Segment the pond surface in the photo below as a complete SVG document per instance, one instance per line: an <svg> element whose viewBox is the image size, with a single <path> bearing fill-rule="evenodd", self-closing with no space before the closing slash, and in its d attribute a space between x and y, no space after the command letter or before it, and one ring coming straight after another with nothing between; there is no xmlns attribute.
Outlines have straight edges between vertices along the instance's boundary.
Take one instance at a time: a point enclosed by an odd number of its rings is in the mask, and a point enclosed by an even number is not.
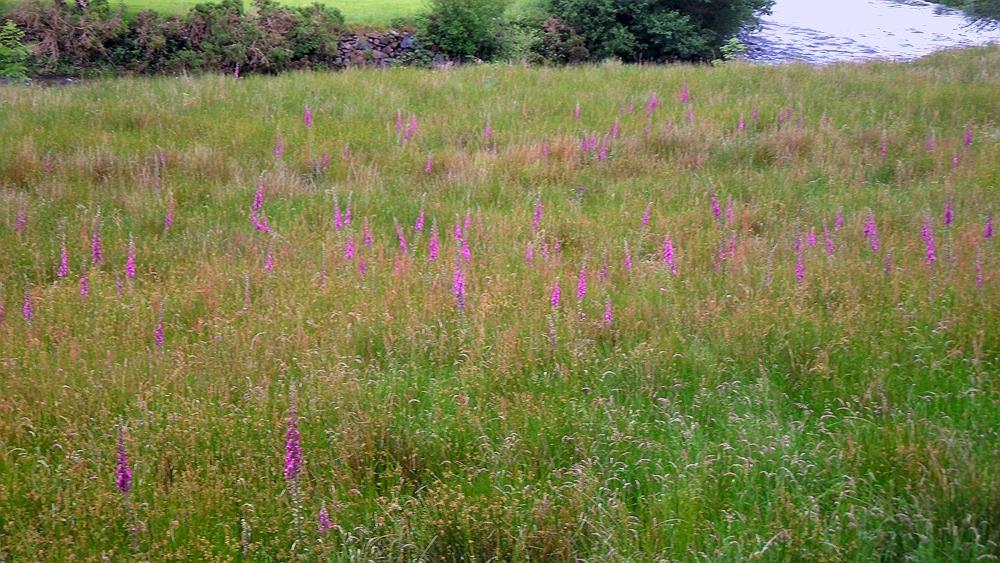
<svg viewBox="0 0 1000 563"><path fill-rule="evenodd" d="M1000 23L973 24L961 11L918 0L777 0L770 15L762 17L762 29L746 35L743 40L749 45L748 57L755 62L774 64L798 61L816 64L879 59L906 60L917 58L945 48L1000 43Z"/></svg>

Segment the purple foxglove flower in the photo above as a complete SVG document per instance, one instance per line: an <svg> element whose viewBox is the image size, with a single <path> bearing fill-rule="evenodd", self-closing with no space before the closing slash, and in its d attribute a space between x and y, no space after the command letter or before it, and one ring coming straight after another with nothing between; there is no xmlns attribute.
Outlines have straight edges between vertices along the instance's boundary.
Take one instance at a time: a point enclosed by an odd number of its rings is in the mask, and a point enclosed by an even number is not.
<svg viewBox="0 0 1000 563"><path fill-rule="evenodd" d="M827 115L823 114L821 117L820 122L821 127L825 127L829 125L829 119Z"/></svg>
<svg viewBox="0 0 1000 563"><path fill-rule="evenodd" d="M946 201L943 214L943 223L947 226L951 225L954 219L954 215L953 204L950 196Z"/></svg>
<svg viewBox="0 0 1000 563"><path fill-rule="evenodd" d="M487 121L482 134L485 139L492 139L494 131L490 121L488 119Z"/></svg>
<svg viewBox="0 0 1000 563"><path fill-rule="evenodd" d="M953 153L952 157L951 162L953 168L957 168L960 163L960 161L958 153Z"/></svg>
<svg viewBox="0 0 1000 563"><path fill-rule="evenodd" d="M606 298L605 307L603 317L603 326L607 328L611 326L613 322L613 316L612 303L610 298Z"/></svg>
<svg viewBox="0 0 1000 563"><path fill-rule="evenodd" d="M329 516L326 506L322 505L318 515L318 532L320 535L324 535L330 531L334 526Z"/></svg>
<svg viewBox="0 0 1000 563"><path fill-rule="evenodd" d="M164 231L166 232L171 229L174 222L175 205L172 199L168 202L168 206L164 216Z"/></svg>
<svg viewBox="0 0 1000 563"><path fill-rule="evenodd" d="M967 147L972 147L974 138L973 135L973 127L970 125L965 128L963 139L963 144Z"/></svg>
<svg viewBox="0 0 1000 563"><path fill-rule="evenodd" d="M367 273L367 264L365 260L360 260L358 263L358 273L361 278L365 278Z"/></svg>
<svg viewBox="0 0 1000 563"><path fill-rule="evenodd" d="M423 170L425 174L429 174L432 173L433 169L433 163L432 158L429 154L425 162Z"/></svg>
<svg viewBox="0 0 1000 563"><path fill-rule="evenodd" d="M984 239L988 239L992 238L993 234L993 227L992 214L988 214L985 221L983 231L983 235Z"/></svg>
<svg viewBox="0 0 1000 563"><path fill-rule="evenodd" d="M33 322L35 308L33 299L28 289L26 289L23 296L22 315L25 321L29 323Z"/></svg>
<svg viewBox="0 0 1000 563"><path fill-rule="evenodd" d="M649 202L646 207L642 216L641 223L643 228L647 228L649 225L651 217L652 206L653 206L652 202Z"/></svg>
<svg viewBox="0 0 1000 563"><path fill-rule="evenodd" d="M625 269L628 274L631 274L633 265L632 258L630 251L626 243L625 249L624 264Z"/></svg>
<svg viewBox="0 0 1000 563"><path fill-rule="evenodd" d="M743 114L741 113L738 120L737 129L739 131L744 131L746 127L746 124L745 119Z"/></svg>
<svg viewBox="0 0 1000 563"><path fill-rule="evenodd" d="M585 267L581 267L578 275L578 279L576 297L578 302L583 300L587 292L587 275Z"/></svg>
<svg viewBox="0 0 1000 563"><path fill-rule="evenodd" d="M436 261L439 253L439 248L440 244L438 232L436 226L433 226L431 232L428 244L428 261L432 262Z"/></svg>
<svg viewBox="0 0 1000 563"><path fill-rule="evenodd" d="M403 144L410 142L413 138L419 127L417 119L415 115L411 115L407 123L403 132L402 138Z"/></svg>
<svg viewBox="0 0 1000 563"><path fill-rule="evenodd" d="M575 107L573 111L573 118L578 121L581 117L582 113L580 104L577 100Z"/></svg>
<svg viewBox="0 0 1000 563"><path fill-rule="evenodd" d="M472 258L471 250L468 243L468 239L463 238L461 242L461 250L460 248L462 259L466 262L470 262Z"/></svg>
<svg viewBox="0 0 1000 563"><path fill-rule="evenodd" d="M329 152L324 151L322 155L320 165L322 170L328 170L330 163L330 156Z"/></svg>
<svg viewBox="0 0 1000 563"><path fill-rule="evenodd" d="M43 162L43 169L46 176L51 175L53 171L54 162L50 153L46 153Z"/></svg>
<svg viewBox="0 0 1000 563"><path fill-rule="evenodd" d="M303 118L305 127L308 129L312 127L313 121L313 117L311 109L307 104L304 108Z"/></svg>
<svg viewBox="0 0 1000 563"><path fill-rule="evenodd" d="M930 153L934 151L936 143L933 135L929 134L925 139L924 147L926 152Z"/></svg>
<svg viewBox="0 0 1000 563"><path fill-rule="evenodd" d="M287 423L285 451L284 474L285 478L290 481L297 481L301 470L302 464L301 436L298 429L298 417L293 403Z"/></svg>
<svg viewBox="0 0 1000 563"><path fill-rule="evenodd" d="M863 228L863 236L868 239L872 250L876 252L879 250L879 239L876 225L873 213L869 212Z"/></svg>
<svg viewBox="0 0 1000 563"><path fill-rule="evenodd" d="M60 278L65 278L69 273L69 263L68 252L64 239L61 244L60 253L60 263L59 267L57 271L57 276Z"/></svg>
<svg viewBox="0 0 1000 563"><path fill-rule="evenodd" d="M466 299L465 276L460 262L457 262L454 271L452 291L456 301L456 305L459 310L465 310Z"/></svg>
<svg viewBox="0 0 1000 563"><path fill-rule="evenodd" d="M802 238L800 234L796 241L796 257L795 274L796 282L800 285L804 283L805 279L805 262L804 252L802 248Z"/></svg>
<svg viewBox="0 0 1000 563"><path fill-rule="evenodd" d="M263 209L264 197L264 183L262 177L258 182L251 208L252 211L259 212Z"/></svg>
<svg viewBox="0 0 1000 563"><path fill-rule="evenodd" d="M363 243L366 248L370 248L373 243L373 237L367 220L365 220L363 224Z"/></svg>
<svg viewBox="0 0 1000 563"><path fill-rule="evenodd" d="M613 139L618 139L620 135L620 122L616 119L613 124L610 133L610 137Z"/></svg>
<svg viewBox="0 0 1000 563"><path fill-rule="evenodd" d="M843 225L844 217L843 211L838 211L835 217L834 226L834 233L839 232Z"/></svg>
<svg viewBox="0 0 1000 563"><path fill-rule="evenodd" d="M402 110L397 110L396 116L396 120L395 124L396 132L399 133L403 131L404 125L404 119Z"/></svg>
<svg viewBox="0 0 1000 563"><path fill-rule="evenodd" d="M561 290L560 285L558 280L557 280L552 290L550 300L551 306L554 311L559 308L561 296Z"/></svg>
<svg viewBox="0 0 1000 563"><path fill-rule="evenodd" d="M720 218L721 212L720 204L716 193L712 191L711 198L711 208L713 217L717 220Z"/></svg>
<svg viewBox="0 0 1000 563"><path fill-rule="evenodd" d="M686 81L682 85L679 96L680 103L687 103L689 100L689 94L688 87Z"/></svg>
<svg viewBox="0 0 1000 563"><path fill-rule="evenodd" d="M15 223L15 231L19 233L23 232L26 228L27 220L26 211L24 207L20 207L18 211L16 216Z"/></svg>
<svg viewBox="0 0 1000 563"><path fill-rule="evenodd" d="M81 276L79 281L80 289L80 294L83 298L89 296L90 291L89 274L85 271Z"/></svg>
<svg viewBox="0 0 1000 563"><path fill-rule="evenodd" d="M695 117L693 109L691 106L688 106L685 113L685 119L688 124L694 124L695 120Z"/></svg>
<svg viewBox="0 0 1000 563"><path fill-rule="evenodd" d="M894 270L893 259L893 252L890 250L886 255L883 261L883 268L886 276L891 276Z"/></svg>
<svg viewBox="0 0 1000 563"><path fill-rule="evenodd" d="M888 140L885 138L881 138L879 145L878 153L881 161L885 161L887 157L888 151Z"/></svg>
<svg viewBox="0 0 1000 563"><path fill-rule="evenodd" d="M354 259L355 255L355 242L353 237L347 240L344 245L343 253L343 257L345 261L350 261Z"/></svg>
<svg viewBox="0 0 1000 563"><path fill-rule="evenodd" d="M814 248L817 243L815 228L812 228L807 236L807 244L810 248Z"/></svg>
<svg viewBox="0 0 1000 563"><path fill-rule="evenodd" d="M335 194L334 199L333 210L335 231L339 231L343 229L345 225L344 224L343 215L339 203L339 198Z"/></svg>
<svg viewBox="0 0 1000 563"><path fill-rule="evenodd" d="M279 133L276 137L274 147L274 157L277 159L281 159L283 155L284 151L284 141Z"/></svg>
<svg viewBox="0 0 1000 563"><path fill-rule="evenodd" d="M835 253L836 248L833 240L832 235L828 229L824 225L824 243L825 249L827 254L831 256Z"/></svg>
<svg viewBox="0 0 1000 563"><path fill-rule="evenodd" d="M664 240L662 254L662 261L669 269L673 275L677 275L677 267L675 263L675 250L669 235L670 234L664 236Z"/></svg>
<svg viewBox="0 0 1000 563"><path fill-rule="evenodd" d="M272 272L274 264L273 259L273 250L269 249L267 254L263 268L265 272Z"/></svg>
<svg viewBox="0 0 1000 563"><path fill-rule="evenodd" d="M937 261L936 250L936 243L932 225L925 219L921 229L921 237L926 246L926 261L928 265L933 265Z"/></svg>
<svg viewBox="0 0 1000 563"><path fill-rule="evenodd" d="M91 242L91 256L93 264L98 265L103 262L103 247L100 229L99 218L95 223L93 230Z"/></svg>
<svg viewBox="0 0 1000 563"><path fill-rule="evenodd" d="M540 151L542 157L545 158L549 155L549 149L550 151L549 142L546 140L542 143Z"/></svg>
<svg viewBox="0 0 1000 563"><path fill-rule="evenodd" d="M732 199L728 197L727 204L725 214L726 224L728 225L733 223L734 219L734 207Z"/></svg>
<svg viewBox="0 0 1000 563"><path fill-rule="evenodd" d="M125 272L126 278L130 280L135 279L136 275L136 247L133 239L130 234L129 244L127 251L127 257L125 267Z"/></svg>
<svg viewBox="0 0 1000 563"><path fill-rule="evenodd" d="M526 264L531 265L534 260L534 246L533 242L529 240L526 245L524 255L524 259Z"/></svg>
<svg viewBox="0 0 1000 563"><path fill-rule="evenodd" d="M609 274L609 266L608 261L606 253L603 260L603 261L598 274L600 281L604 282L608 280Z"/></svg>
<svg viewBox="0 0 1000 563"><path fill-rule="evenodd" d="M126 431L124 425L120 424L118 433L116 463L116 486L121 495L128 495L132 488L132 472L129 463L125 441Z"/></svg>
<svg viewBox="0 0 1000 563"><path fill-rule="evenodd" d="M659 102L657 95L654 93L649 100L646 107L646 112L648 117L652 117L653 113L658 106ZM634 112L634 107L633 105L631 112Z"/></svg>
<svg viewBox="0 0 1000 563"><path fill-rule="evenodd" d="M425 222L425 212L422 207L418 214L418 216L415 222L414 227L415 232L421 232L424 230Z"/></svg>
<svg viewBox="0 0 1000 563"><path fill-rule="evenodd" d="M158 321L155 327L153 336L155 345L159 348L162 348L165 342L165 336L163 318L162 311L159 316Z"/></svg>

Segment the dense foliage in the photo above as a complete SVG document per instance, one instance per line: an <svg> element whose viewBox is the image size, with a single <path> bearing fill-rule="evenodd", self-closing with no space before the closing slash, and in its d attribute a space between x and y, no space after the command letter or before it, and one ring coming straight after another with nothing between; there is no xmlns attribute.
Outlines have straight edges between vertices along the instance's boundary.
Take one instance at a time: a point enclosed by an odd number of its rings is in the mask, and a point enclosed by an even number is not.
<svg viewBox="0 0 1000 563"><path fill-rule="evenodd" d="M429 13L423 18L422 31L422 38L443 53L456 58L472 58L489 59L497 50L498 44L497 30L510 0L431 0Z"/></svg>
<svg viewBox="0 0 1000 563"><path fill-rule="evenodd" d="M198 5L183 16L162 16L150 11L144 11L129 19L108 8L105 0L102 4L68 4L60 2L35 2L18 5L10 17L26 31L26 39L31 45L31 63L36 72L42 74L78 74L82 72L115 71L133 73L200 71L235 71L272 73L290 69L331 65L337 53L337 38L345 23L338 10L319 4L294 8L281 6L269 0L256 0L252 13L245 11L241 0L226 0Z"/></svg>
<svg viewBox="0 0 1000 563"><path fill-rule="evenodd" d="M8 20L0 28L0 78L19 80L27 79L27 68L28 49L23 43L24 32L17 27L13 22Z"/></svg>
<svg viewBox="0 0 1000 563"><path fill-rule="evenodd" d="M14 6L9 16L24 33L23 42L7 32L6 50L0 53L31 53L20 64L28 66L31 74L174 73L193 71L231 71L274 73L288 69L334 67L339 37L344 33L344 19L338 10L318 4L306 7L284 7L270 0L256 0L248 11L240 0L198 4L184 15L162 15L148 10L129 16L110 7L107 0L79 0L71 4L63 1L31 0ZM422 64L440 56L454 61L495 60L550 64L570 64L616 57L626 61L710 60L720 55L723 43L770 6L773 0L713 0L690 2L668 0L544 0L529 16L505 14L509 0L432 0L428 12L418 19L420 52L408 54L403 63Z"/></svg>
<svg viewBox="0 0 1000 563"><path fill-rule="evenodd" d="M756 15L770 8L774 0L549 0L549 9L553 15L566 22L586 38L586 46L596 59L615 57L630 61L664 62L674 60L710 59L718 54L721 46L744 26L755 21Z"/></svg>

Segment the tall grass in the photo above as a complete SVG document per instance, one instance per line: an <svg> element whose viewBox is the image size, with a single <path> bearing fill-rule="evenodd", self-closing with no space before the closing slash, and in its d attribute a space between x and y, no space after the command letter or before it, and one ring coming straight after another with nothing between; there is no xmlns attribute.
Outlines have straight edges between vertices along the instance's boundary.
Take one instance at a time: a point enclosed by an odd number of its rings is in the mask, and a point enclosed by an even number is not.
<svg viewBox="0 0 1000 563"><path fill-rule="evenodd" d="M352 71L272 77L116 80L66 88L0 88L0 300L0 559L254 559L412 560L899 559L969 560L1000 555L1000 401L996 238L984 238L985 223L1000 207L1000 48L943 53L915 63L805 67L590 67L559 69L482 66L446 71ZM861 234L870 215L878 228L878 250ZM933 229L937 260L928 263L924 224ZM439 257L428 260L432 225L440 237ZM92 248L99 227L104 260L94 265ZM290 475L286 449L302 454ZM64 241L70 272L58 275ZM674 272L663 260L668 235ZM409 249L401 254L397 226Z"/></svg>

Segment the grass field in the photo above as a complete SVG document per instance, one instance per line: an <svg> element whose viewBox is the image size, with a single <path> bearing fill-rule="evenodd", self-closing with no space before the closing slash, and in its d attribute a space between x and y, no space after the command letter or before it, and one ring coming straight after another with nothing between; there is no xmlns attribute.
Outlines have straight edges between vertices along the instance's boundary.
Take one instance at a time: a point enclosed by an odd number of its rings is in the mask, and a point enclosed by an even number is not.
<svg viewBox="0 0 1000 563"><path fill-rule="evenodd" d="M61 88L0 88L0 414L0 560L467 560L970 560L1000 557L1000 295L990 215L1000 208L1000 48L941 54L915 63L804 67L588 67L565 69L498 67L290 74L277 77L112 80Z"/></svg>

